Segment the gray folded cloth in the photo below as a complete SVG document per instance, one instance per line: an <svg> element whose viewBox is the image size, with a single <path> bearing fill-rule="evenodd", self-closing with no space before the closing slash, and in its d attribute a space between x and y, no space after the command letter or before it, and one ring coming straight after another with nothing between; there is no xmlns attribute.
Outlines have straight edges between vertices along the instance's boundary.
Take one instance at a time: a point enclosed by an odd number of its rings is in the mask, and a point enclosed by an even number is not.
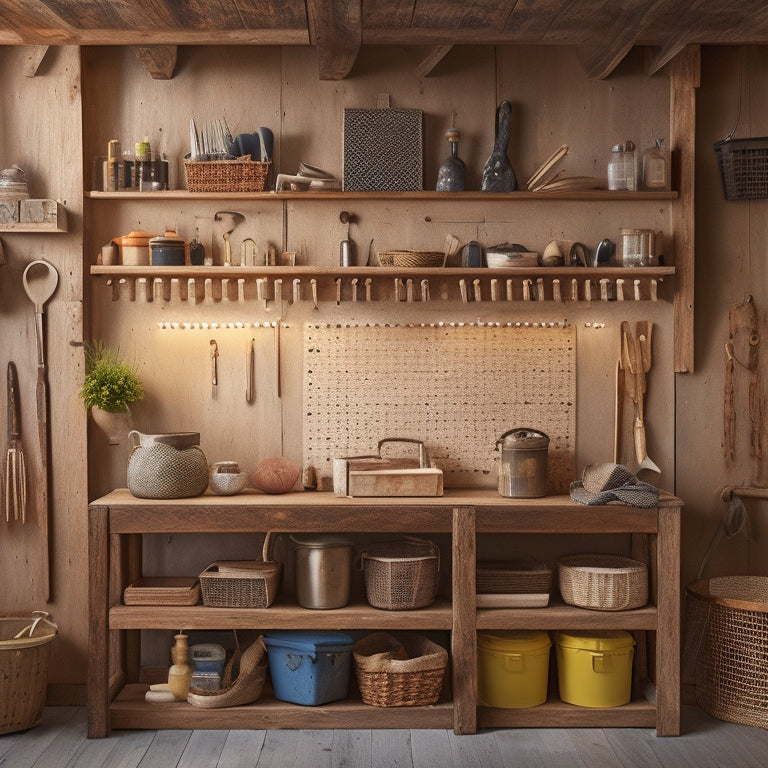
<svg viewBox="0 0 768 768"><path fill-rule="evenodd" d="M586 466L581 481L573 481L570 486L570 495L572 500L585 505L599 505L618 502L644 508L654 507L658 502L659 493L656 487L640 480L625 466L613 463L604 463Z"/></svg>

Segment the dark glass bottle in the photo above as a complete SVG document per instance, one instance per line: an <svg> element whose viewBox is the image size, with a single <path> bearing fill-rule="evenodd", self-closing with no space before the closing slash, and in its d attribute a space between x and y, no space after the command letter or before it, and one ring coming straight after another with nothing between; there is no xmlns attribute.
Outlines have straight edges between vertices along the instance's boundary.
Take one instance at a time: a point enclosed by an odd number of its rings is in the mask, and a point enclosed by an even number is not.
<svg viewBox="0 0 768 768"><path fill-rule="evenodd" d="M458 156L458 151L459 131L454 128L450 128L446 133L446 137L450 145L451 153L441 166L439 170L436 187L436 191L458 192L464 190L465 180L465 164Z"/></svg>

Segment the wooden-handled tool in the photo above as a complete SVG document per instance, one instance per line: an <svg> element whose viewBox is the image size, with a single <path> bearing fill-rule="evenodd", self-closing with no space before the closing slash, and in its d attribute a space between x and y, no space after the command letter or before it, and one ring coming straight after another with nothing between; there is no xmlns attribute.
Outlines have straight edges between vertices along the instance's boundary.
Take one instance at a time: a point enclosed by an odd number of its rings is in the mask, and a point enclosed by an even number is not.
<svg viewBox="0 0 768 768"><path fill-rule="evenodd" d="M21 432L19 390L16 365L12 361L8 363L7 376L8 422L8 443L5 472L5 511L6 521L21 519L23 524L26 519L26 476L25 463L21 441Z"/></svg>
<svg viewBox="0 0 768 768"><path fill-rule="evenodd" d="M621 323L622 343L621 364L624 371L625 388L635 405L635 417L633 431L636 457L641 469L650 469L657 472L661 471L647 454L644 414L644 400L647 387L646 376L652 365L651 344L653 324L649 321L638 321L636 325L636 334L631 333L628 321Z"/></svg>
<svg viewBox="0 0 768 768"><path fill-rule="evenodd" d="M29 263L23 272L23 285L27 296L34 303L38 374L36 392L36 399L41 467L40 471L39 496L41 500L40 523L43 535L44 555L43 559L44 577L43 581L46 586L46 601L51 602L51 578L49 536L50 506L49 482L48 386L45 356L44 315L44 306L54 293L58 284L59 275L55 267L45 260L36 260Z"/></svg>

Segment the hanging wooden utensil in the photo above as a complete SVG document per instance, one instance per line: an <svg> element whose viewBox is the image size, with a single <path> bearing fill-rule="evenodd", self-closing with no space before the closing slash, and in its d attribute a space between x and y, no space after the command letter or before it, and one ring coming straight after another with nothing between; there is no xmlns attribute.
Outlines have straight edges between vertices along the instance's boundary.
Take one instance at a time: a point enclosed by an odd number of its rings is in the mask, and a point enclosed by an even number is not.
<svg viewBox="0 0 768 768"><path fill-rule="evenodd" d="M58 284L59 276L54 266L45 260L36 260L29 263L23 272L23 284L26 294L35 306L35 320L38 374L36 392L38 428L41 467L40 474L39 493L42 501L40 519L44 543L44 554L43 559L44 577L43 582L46 586L46 603L51 601L51 576L49 542L50 499L49 483L48 390L47 372L45 359L44 306L54 293Z"/></svg>
<svg viewBox="0 0 768 768"><path fill-rule="evenodd" d="M5 474L5 506L6 522L21 519L23 524L26 520L26 476L25 463L21 440L21 430L19 392L17 372L15 364L12 360L8 365L7 373L8 423L8 443Z"/></svg>

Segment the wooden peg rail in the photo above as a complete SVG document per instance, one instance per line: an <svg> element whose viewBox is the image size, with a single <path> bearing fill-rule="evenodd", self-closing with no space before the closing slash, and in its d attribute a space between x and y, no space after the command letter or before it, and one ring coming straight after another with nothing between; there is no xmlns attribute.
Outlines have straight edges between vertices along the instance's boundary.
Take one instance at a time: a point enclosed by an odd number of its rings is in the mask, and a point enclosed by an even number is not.
<svg viewBox="0 0 768 768"><path fill-rule="evenodd" d="M584 268L512 270L506 269L455 269L338 268L330 269L306 267L277 268L195 267L113 267L93 266L90 274L104 276L112 290L112 300L126 300L139 303L154 302L220 303L257 301L265 310L272 305L282 314L282 307L309 301L315 309L322 300L343 304L376 301L392 301L406 303L424 303L454 300L464 303L502 304L508 302L594 302L657 301L663 297L664 278L674 276L674 267L588 269Z"/></svg>

